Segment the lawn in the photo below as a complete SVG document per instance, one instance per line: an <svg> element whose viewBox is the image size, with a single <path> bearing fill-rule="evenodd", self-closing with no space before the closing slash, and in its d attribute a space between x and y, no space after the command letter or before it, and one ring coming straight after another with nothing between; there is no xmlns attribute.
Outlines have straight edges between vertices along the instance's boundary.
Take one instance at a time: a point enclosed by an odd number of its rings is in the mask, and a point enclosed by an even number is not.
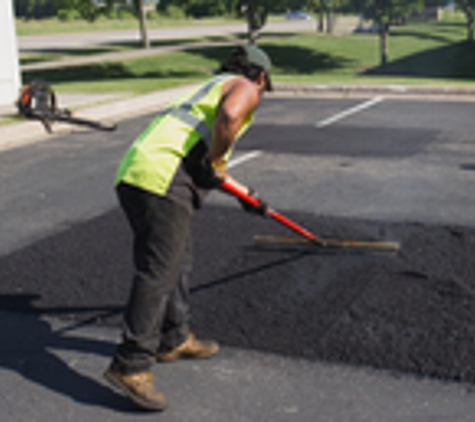
<svg viewBox="0 0 475 422"><path fill-rule="evenodd" d="M379 39L378 35L362 34L352 34L341 37L323 36L312 34L306 34L290 39L262 43L273 57L276 66L275 73L278 80L292 82L298 74L298 80L303 82L326 83L330 82L367 83L416 83L420 84L449 83L462 84L475 82L475 44L471 45L465 42L465 25L460 22L435 22L422 24L413 23L405 26L393 27L389 39L389 63L384 67L379 66Z"/></svg>
<svg viewBox="0 0 475 422"><path fill-rule="evenodd" d="M475 85L475 46L465 42L465 27L463 22L434 22L421 24L412 24L392 28L389 40L389 64L383 68L379 66L379 37L373 34L351 34L336 36L321 35L313 32L292 34L262 34L258 44L268 51L274 63L273 78L275 82L319 84L339 83L346 84L414 84ZM228 55L231 47L212 47L189 49L145 58L59 69L23 72L23 80L26 82L34 78L42 78L50 82L60 91L101 92L128 92L139 94L199 81L209 76ZM133 48L127 46L113 48Z"/></svg>

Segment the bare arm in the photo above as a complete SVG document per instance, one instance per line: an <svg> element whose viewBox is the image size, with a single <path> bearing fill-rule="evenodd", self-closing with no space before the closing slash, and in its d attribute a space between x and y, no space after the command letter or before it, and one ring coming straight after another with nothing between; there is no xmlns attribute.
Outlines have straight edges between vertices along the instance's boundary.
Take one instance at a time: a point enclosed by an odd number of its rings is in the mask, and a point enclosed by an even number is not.
<svg viewBox="0 0 475 422"><path fill-rule="evenodd" d="M224 85L222 98L219 105L212 134L212 143L208 155L208 157L216 171L217 175L221 178L231 182L247 192L247 187L239 183L226 173L224 157L231 147L244 121L257 106L261 97L260 93L255 84L240 76L229 81Z"/></svg>

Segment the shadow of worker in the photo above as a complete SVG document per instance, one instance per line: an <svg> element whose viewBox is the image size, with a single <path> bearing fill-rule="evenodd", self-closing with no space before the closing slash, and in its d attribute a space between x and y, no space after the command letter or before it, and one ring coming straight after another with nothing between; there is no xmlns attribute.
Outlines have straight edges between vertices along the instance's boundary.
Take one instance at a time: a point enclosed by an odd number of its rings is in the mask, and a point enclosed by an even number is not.
<svg viewBox="0 0 475 422"><path fill-rule="evenodd" d="M42 319L32 302L39 299L39 295L0 295L0 318L2 325L0 332L0 367L17 373L26 379L45 387L50 390L69 397L77 402L87 405L106 407L124 411L137 411L126 400L101 383L78 372L66 360L61 357L62 353L70 353L77 359L77 352L111 357L114 350L114 344L106 341L80 337L66 336L60 331L54 331L49 323ZM98 378L102 376L103 367L98 368L97 372ZM15 386L3 385L11 391ZM19 400L26 394L19 394ZM11 312L14 308L18 312Z"/></svg>

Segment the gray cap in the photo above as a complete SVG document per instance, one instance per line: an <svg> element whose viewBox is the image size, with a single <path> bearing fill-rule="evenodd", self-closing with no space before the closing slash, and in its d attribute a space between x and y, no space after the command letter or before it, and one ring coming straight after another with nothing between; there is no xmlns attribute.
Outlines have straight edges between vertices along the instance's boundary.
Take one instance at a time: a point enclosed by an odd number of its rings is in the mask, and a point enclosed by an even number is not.
<svg viewBox="0 0 475 422"><path fill-rule="evenodd" d="M269 57L266 52L262 49L254 45L249 44L242 47L245 50L248 62L255 65L262 67L266 71L267 77L267 84L268 86L267 88L270 92L272 89L272 85L270 79L270 72L272 67L272 63Z"/></svg>
<svg viewBox="0 0 475 422"><path fill-rule="evenodd" d="M258 47L254 45L245 45L243 47L246 52L248 61L263 68L269 74L272 66L271 60L265 51Z"/></svg>

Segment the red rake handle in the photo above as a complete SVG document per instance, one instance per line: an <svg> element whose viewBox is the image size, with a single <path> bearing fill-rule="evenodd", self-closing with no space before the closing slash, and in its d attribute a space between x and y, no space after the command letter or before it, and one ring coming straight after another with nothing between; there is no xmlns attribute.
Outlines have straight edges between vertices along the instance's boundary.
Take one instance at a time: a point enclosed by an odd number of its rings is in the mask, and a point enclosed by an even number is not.
<svg viewBox="0 0 475 422"><path fill-rule="evenodd" d="M317 243L321 245L325 245L325 242L307 230L276 211L275 211L267 207L266 213L267 215L303 237L309 240ZM236 197L244 201L254 207L258 207L262 204L259 200L249 195L233 185L225 181L221 183L221 188Z"/></svg>
<svg viewBox="0 0 475 422"><path fill-rule="evenodd" d="M272 218L300 235L305 238L311 241L316 242L323 245L325 243L312 233L307 230L301 226L279 213L271 209L267 209L267 214Z"/></svg>

